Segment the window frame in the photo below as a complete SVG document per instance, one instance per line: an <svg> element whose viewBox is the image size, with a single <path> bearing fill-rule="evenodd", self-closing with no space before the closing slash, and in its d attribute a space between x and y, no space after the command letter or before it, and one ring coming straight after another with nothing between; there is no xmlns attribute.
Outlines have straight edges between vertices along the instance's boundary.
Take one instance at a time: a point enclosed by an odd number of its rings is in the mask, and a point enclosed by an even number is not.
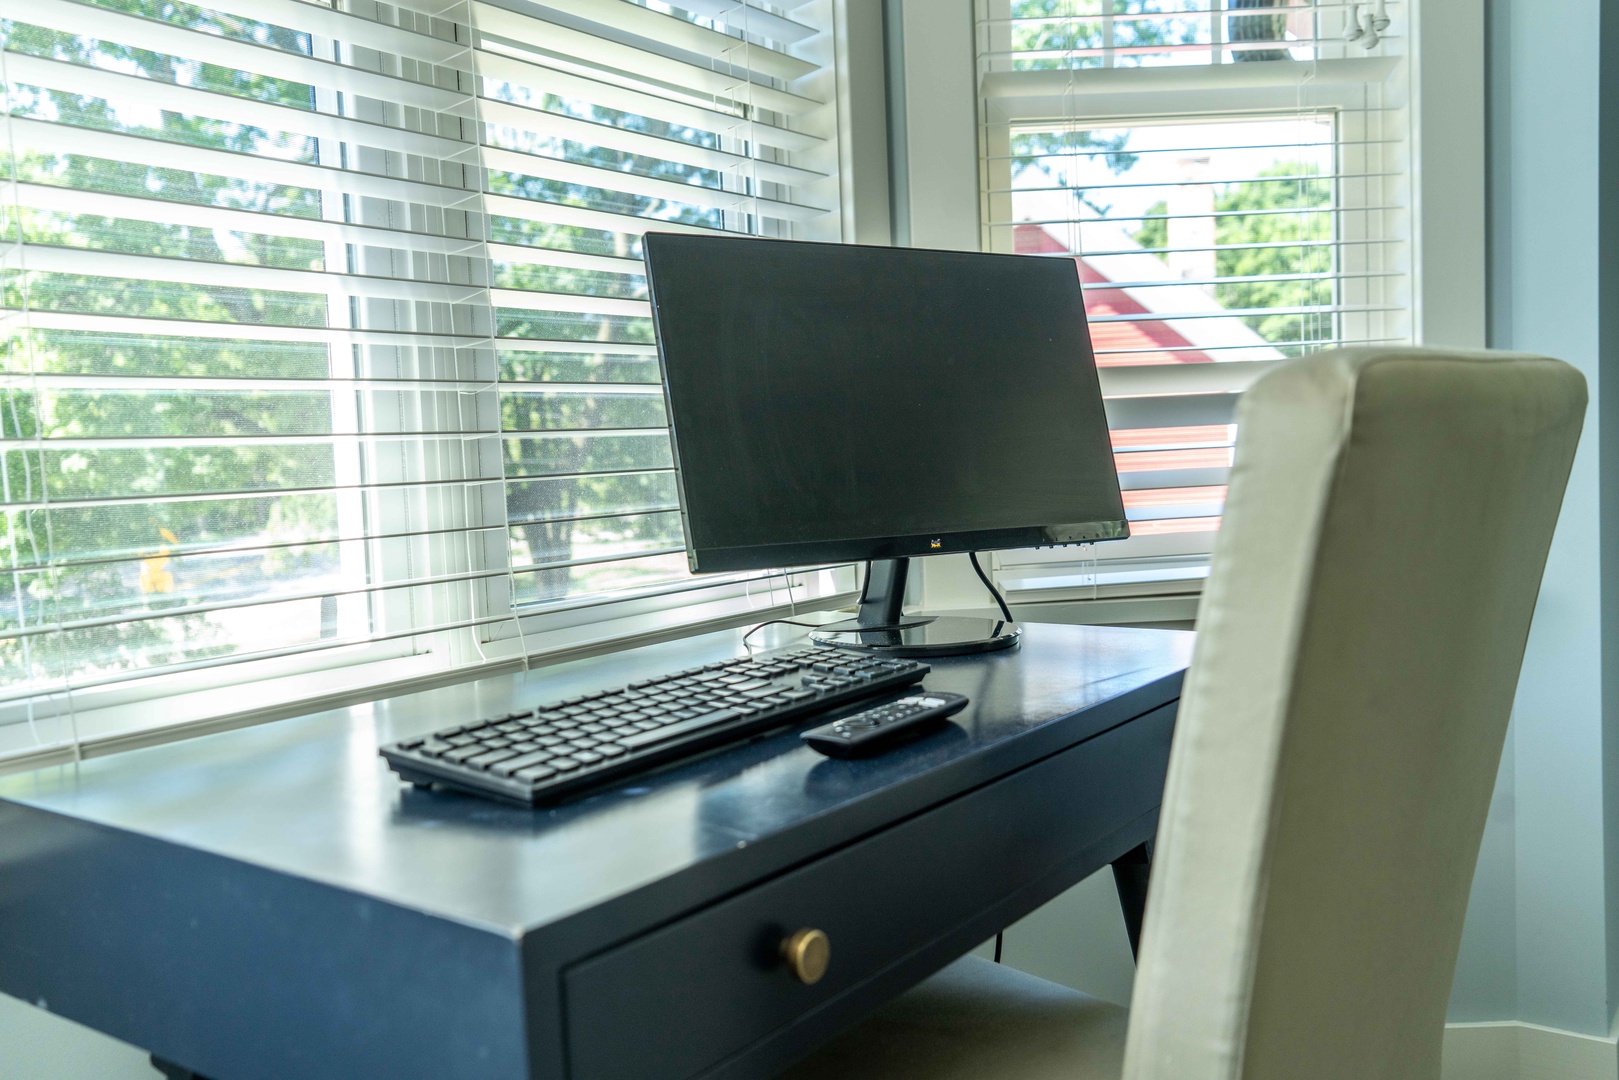
<svg viewBox="0 0 1619 1080"><path fill-rule="evenodd" d="M1412 338L1417 345L1483 348L1486 324L1485 257L1484 0L1406 0L1404 10L1408 96ZM894 202L905 209L912 233L928 235L964 219L983 220L979 197L984 159L977 87L977 14L974 0L897 0L901 27L892 64L901 72L906 129L914 134L896 144L896 172L906 188ZM1276 104L1275 89L1264 87L1267 63L1022 73L1080 88L1091 98L1108 95L1096 118L1149 114L1148 96L1163 102L1172 94L1196 95L1195 113L1244 112ZM987 606L982 587L951 558L924 560L919 597L931 610L975 610ZM1080 548L992 553L991 574L998 581L1044 566L1069 574L1088 559ZM1087 588L1014 589L1014 598L1023 604L1104 605L1114 620L1131 621L1132 591L1091 599ZM1108 559L1141 560L1140 567L1179 557L1186 545L1169 536L1136 538L1109 545ZM1346 84L1359 66L1362 84L1385 62L1374 57L1337 60L1338 80ZM1143 620L1165 607L1161 588L1138 590ZM1192 600L1201 593L1202 578L1189 576L1180 587ZM964 101L959 73L942 71L944 65L963 66L971 86ZM927 93L927 86L947 77L950 92ZM919 146L916 131L926 131L941 147ZM1127 368L1113 374L1103 370L1104 394L1110 379L1129 379ZM969 197L958 180L965 170L974 182ZM1206 108L1211 90L1219 94L1221 108ZM961 148L967 144L974 150L970 164ZM1296 109L1296 97L1280 105Z"/></svg>
<svg viewBox="0 0 1619 1080"><path fill-rule="evenodd" d="M1230 64L1191 69L1203 77L1174 80L1177 86L1119 91L1117 86L1154 81L1159 69L1116 68L1100 70L1081 90L1065 96L1065 103L1084 115L1082 126L1130 127L1211 124L1285 118L1298 114L1298 92L1293 85L1271 85L1253 65ZM1308 111L1333 114L1333 158L1341 156L1346 138L1345 114L1355 109L1355 97L1367 81L1382 82L1393 76L1398 59L1390 57L1373 59L1317 62ZM1115 565L1108 576L1122 578L1136 571L1130 564L1159 565L1167 558L1202 555L1203 567L1186 563L1185 587L1200 591L1212 542L1212 531L1140 535L1096 547L1096 558ZM1000 131L1063 121L1038 112L1049 98L1038 97L994 99L1000 111L988 117L988 128ZM1090 557L1065 548L998 552L994 561L999 571L1024 570L1047 563L1064 571ZM1287 360L1245 362L1239 371L1225 372L1226 365L1211 365L1207 378L1223 390L1241 392L1266 370ZM1337 183L1331 212L1337 222L1353 223L1372 206L1348 184ZM982 182L986 191L1011 189L1011 168L1004 147L994 160L985 153ZM1018 589L1010 584L1016 575L1004 573L1010 591L1039 594L1048 599L1066 598L1072 587L1054 583L1049 590ZM1105 391L1125 389L1131 380L1126 372L1105 368L1100 371ZM1366 163L1368 170L1382 171L1392 168L1398 148L1380 149L1383 160ZM1135 77L1143 69L1152 73L1145 80ZM1004 174L989 173L996 165L1004 167ZM1366 317L1348 312L1346 320ZM991 226L983 225L987 244ZM1147 587L1143 596L1160 590Z"/></svg>

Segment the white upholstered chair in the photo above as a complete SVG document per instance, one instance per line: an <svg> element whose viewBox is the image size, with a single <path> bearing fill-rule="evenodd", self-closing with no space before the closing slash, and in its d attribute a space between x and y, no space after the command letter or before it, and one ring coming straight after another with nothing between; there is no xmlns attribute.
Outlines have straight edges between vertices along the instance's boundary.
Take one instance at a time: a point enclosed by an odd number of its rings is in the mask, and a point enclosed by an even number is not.
<svg viewBox="0 0 1619 1080"><path fill-rule="evenodd" d="M1245 396L1225 515L1199 617L1199 636L1179 715L1154 858L1136 983L1130 1012L973 956L951 965L786 1074L785 1080L1430 1080L1438 1076L1444 1017L1469 891L1536 596L1586 407L1585 380L1566 363L1524 355L1356 348L1297 361L1266 375Z"/></svg>

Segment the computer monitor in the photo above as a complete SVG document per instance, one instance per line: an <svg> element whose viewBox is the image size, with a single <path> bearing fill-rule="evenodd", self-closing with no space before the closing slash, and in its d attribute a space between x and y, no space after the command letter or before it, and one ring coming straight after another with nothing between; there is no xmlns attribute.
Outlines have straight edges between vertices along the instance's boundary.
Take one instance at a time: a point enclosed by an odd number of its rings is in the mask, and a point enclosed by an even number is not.
<svg viewBox="0 0 1619 1080"><path fill-rule="evenodd" d="M980 651L1016 642L1016 626L902 614L908 557L1110 540L1129 535L1075 263L1064 259L652 232L645 235L645 257L690 568L699 574L873 559L858 619L817 635L822 641L912 655Z"/></svg>

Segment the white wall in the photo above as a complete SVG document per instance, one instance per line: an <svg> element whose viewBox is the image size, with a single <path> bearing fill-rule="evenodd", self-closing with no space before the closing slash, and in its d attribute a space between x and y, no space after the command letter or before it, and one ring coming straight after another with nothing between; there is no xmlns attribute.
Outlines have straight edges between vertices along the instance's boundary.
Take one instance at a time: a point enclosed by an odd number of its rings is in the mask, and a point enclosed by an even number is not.
<svg viewBox="0 0 1619 1080"><path fill-rule="evenodd" d="M1604 625L1603 594L1615 586L1603 552L1616 544L1603 491L1619 483L1619 462L1603 462L1605 413L1599 280L1613 254L1600 240L1597 224L1619 195L1599 178L1603 26L1611 45L1616 6L1602 0L1489 0L1490 62L1491 345L1557 356L1579 367L1589 381L1592 403L1548 565L1516 702L1512 739L1478 867L1452 1002L1452 1020L1518 1020L1593 1036L1608 1036L1615 1006L1616 903L1611 882L1616 842L1612 806L1619 727L1604 669L1619 643Z"/></svg>

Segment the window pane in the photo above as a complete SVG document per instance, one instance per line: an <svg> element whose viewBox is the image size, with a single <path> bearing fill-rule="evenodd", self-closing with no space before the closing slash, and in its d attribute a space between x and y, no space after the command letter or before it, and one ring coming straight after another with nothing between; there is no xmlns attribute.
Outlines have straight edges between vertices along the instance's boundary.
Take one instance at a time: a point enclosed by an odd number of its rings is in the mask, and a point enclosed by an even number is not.
<svg viewBox="0 0 1619 1080"><path fill-rule="evenodd" d="M195 6L146 0L88 0L39 8L0 23L7 63L4 237L19 250L1 278L5 386L0 408L0 559L11 573L0 613L0 694L54 688L190 663L363 641L389 626L378 586L399 583L384 536L405 527L383 506L432 489L427 477L374 452L371 435L421 430L424 410L379 406L364 381L389 376L395 395L443 372L400 365L410 347L378 351L362 329L418 330L443 292L410 290L455 279L450 253L469 249L432 199L456 200L455 176L432 160L445 149L437 119L393 102L430 106L440 92L430 65L420 65L421 82L354 69L350 44L327 41L319 57L310 33ZM360 88L396 90L386 99L368 99ZM350 19L360 33L383 27Z"/></svg>
<svg viewBox="0 0 1619 1080"><path fill-rule="evenodd" d="M1003 45L994 50L1015 70L1180 66L1279 60L1311 61L1327 54L1317 43L1325 35L1338 35L1344 17L1335 5L1329 14L1311 0L1013 0ZM1330 42L1341 51L1342 41Z"/></svg>
<svg viewBox="0 0 1619 1080"><path fill-rule="evenodd" d="M1340 337L1344 270L1336 219L1335 118L1327 115L1299 119L1169 123L1117 128L1019 129L1012 133L1011 233L1015 250L1027 253L1081 252L1079 263L1098 363L1107 366L1279 359Z"/></svg>

